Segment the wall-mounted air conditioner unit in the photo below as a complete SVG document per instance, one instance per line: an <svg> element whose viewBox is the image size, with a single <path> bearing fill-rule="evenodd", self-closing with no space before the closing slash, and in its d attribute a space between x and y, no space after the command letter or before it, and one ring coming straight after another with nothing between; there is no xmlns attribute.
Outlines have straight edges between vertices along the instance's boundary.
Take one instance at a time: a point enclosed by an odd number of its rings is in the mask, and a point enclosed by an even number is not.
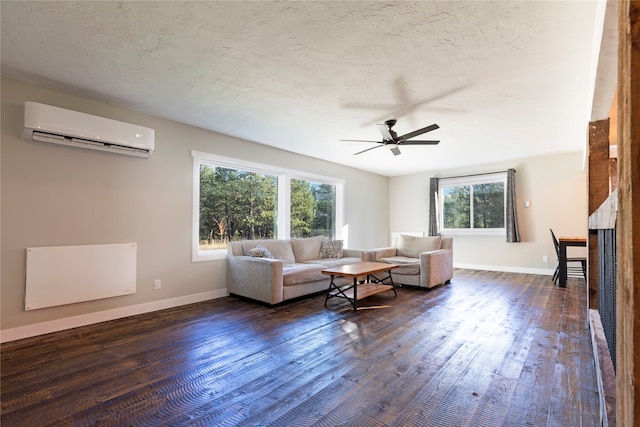
<svg viewBox="0 0 640 427"><path fill-rule="evenodd" d="M48 105L32 102L25 102L24 109L24 127L23 138L29 140L85 148L147 158L153 154L155 146L155 131L149 128Z"/></svg>

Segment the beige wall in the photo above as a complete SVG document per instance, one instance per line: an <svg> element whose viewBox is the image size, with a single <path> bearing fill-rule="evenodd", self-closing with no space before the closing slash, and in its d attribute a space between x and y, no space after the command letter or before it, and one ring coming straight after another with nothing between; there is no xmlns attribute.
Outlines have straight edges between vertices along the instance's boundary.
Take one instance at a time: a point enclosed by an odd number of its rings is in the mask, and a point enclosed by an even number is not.
<svg viewBox="0 0 640 427"><path fill-rule="evenodd" d="M195 150L338 178L345 180L346 216L349 245L353 248L369 248L384 245L389 232L389 212L382 207L387 205L389 178L302 156L197 128L2 78L1 197L1 325L3 341L112 317L116 317L225 294L225 260L191 263L192 167L191 151ZM24 312L25 247L118 243L137 242L138 249L137 294ZM21 140L22 108L25 101L39 102L154 128L156 132L156 151L150 160ZM153 281L162 279L162 290L153 290Z"/></svg>
<svg viewBox="0 0 640 427"><path fill-rule="evenodd" d="M516 168L517 209L522 243L506 243L504 236L454 236L454 264L458 266L509 271L551 274L557 265L549 229L553 228L556 235L587 236L587 199L586 174L583 168L583 152L541 157L463 169L440 171L390 178L390 231L427 231L429 203L427 198L430 176L444 177L497 171ZM572 254L587 253L581 248L571 248ZM530 208L524 208L524 201L530 201ZM545 264L542 260L544 255L548 256L549 262ZM416 197L417 193L425 197Z"/></svg>

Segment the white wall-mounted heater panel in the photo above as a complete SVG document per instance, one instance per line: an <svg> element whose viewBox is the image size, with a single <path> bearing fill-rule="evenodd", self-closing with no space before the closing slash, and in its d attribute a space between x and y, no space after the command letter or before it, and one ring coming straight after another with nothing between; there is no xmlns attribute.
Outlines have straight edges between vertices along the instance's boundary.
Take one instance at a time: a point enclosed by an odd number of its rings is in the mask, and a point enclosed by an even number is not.
<svg viewBox="0 0 640 427"><path fill-rule="evenodd" d="M137 247L136 243L46 247L32 247L26 249L26 272L25 311L99 299L136 293Z"/></svg>

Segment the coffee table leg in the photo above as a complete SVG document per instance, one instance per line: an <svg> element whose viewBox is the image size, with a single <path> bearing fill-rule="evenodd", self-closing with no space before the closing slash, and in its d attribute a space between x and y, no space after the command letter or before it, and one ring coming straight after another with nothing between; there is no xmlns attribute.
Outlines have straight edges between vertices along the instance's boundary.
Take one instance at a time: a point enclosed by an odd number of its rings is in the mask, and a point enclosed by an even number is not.
<svg viewBox="0 0 640 427"><path fill-rule="evenodd" d="M334 279L334 275L330 275L330 282L329 286L325 300L325 304L324 302L325 307L327 307L327 302L331 295L331 291L334 286L335 288Z"/></svg>
<svg viewBox="0 0 640 427"><path fill-rule="evenodd" d="M354 277L354 282L353 287L354 293L353 300L346 295L344 290L341 290L334 282L335 275L330 275L331 278L328 290L326 296L324 305L327 307L327 303L330 298L334 297L339 296L343 297L352 303L355 312L357 309L357 277ZM330 292L335 289L337 291L333 294Z"/></svg>
<svg viewBox="0 0 640 427"><path fill-rule="evenodd" d="M388 276L382 279L378 279L375 275L368 275L367 278L367 282L372 282L369 277L374 277L372 278L376 281L373 283L381 283L387 285L384 281L388 279L389 281L388 285L390 285L394 291L394 295L397 296L396 286L395 285L392 278L391 271L392 270L386 270L386 272Z"/></svg>
<svg viewBox="0 0 640 427"><path fill-rule="evenodd" d="M357 300L358 302L357 295L357 277L354 277L353 290L354 288L354 299L353 301L354 311L357 311Z"/></svg>
<svg viewBox="0 0 640 427"><path fill-rule="evenodd" d="M397 298L397 294L396 287L393 281L391 273L391 270L388 271L389 276L390 284L391 285L394 292L394 294Z"/></svg>

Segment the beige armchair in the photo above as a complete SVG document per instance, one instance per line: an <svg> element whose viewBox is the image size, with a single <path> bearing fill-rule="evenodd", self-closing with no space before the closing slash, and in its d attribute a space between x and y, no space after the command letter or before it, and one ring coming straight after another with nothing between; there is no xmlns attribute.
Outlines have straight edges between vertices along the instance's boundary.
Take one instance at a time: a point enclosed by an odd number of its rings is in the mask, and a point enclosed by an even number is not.
<svg viewBox="0 0 640 427"><path fill-rule="evenodd" d="M430 288L442 284L449 283L453 276L453 238L435 237L420 237L405 235L401 235L397 241L396 247L379 248L368 251L368 260L374 262L383 262L400 265L391 272L394 283L420 287Z"/></svg>

